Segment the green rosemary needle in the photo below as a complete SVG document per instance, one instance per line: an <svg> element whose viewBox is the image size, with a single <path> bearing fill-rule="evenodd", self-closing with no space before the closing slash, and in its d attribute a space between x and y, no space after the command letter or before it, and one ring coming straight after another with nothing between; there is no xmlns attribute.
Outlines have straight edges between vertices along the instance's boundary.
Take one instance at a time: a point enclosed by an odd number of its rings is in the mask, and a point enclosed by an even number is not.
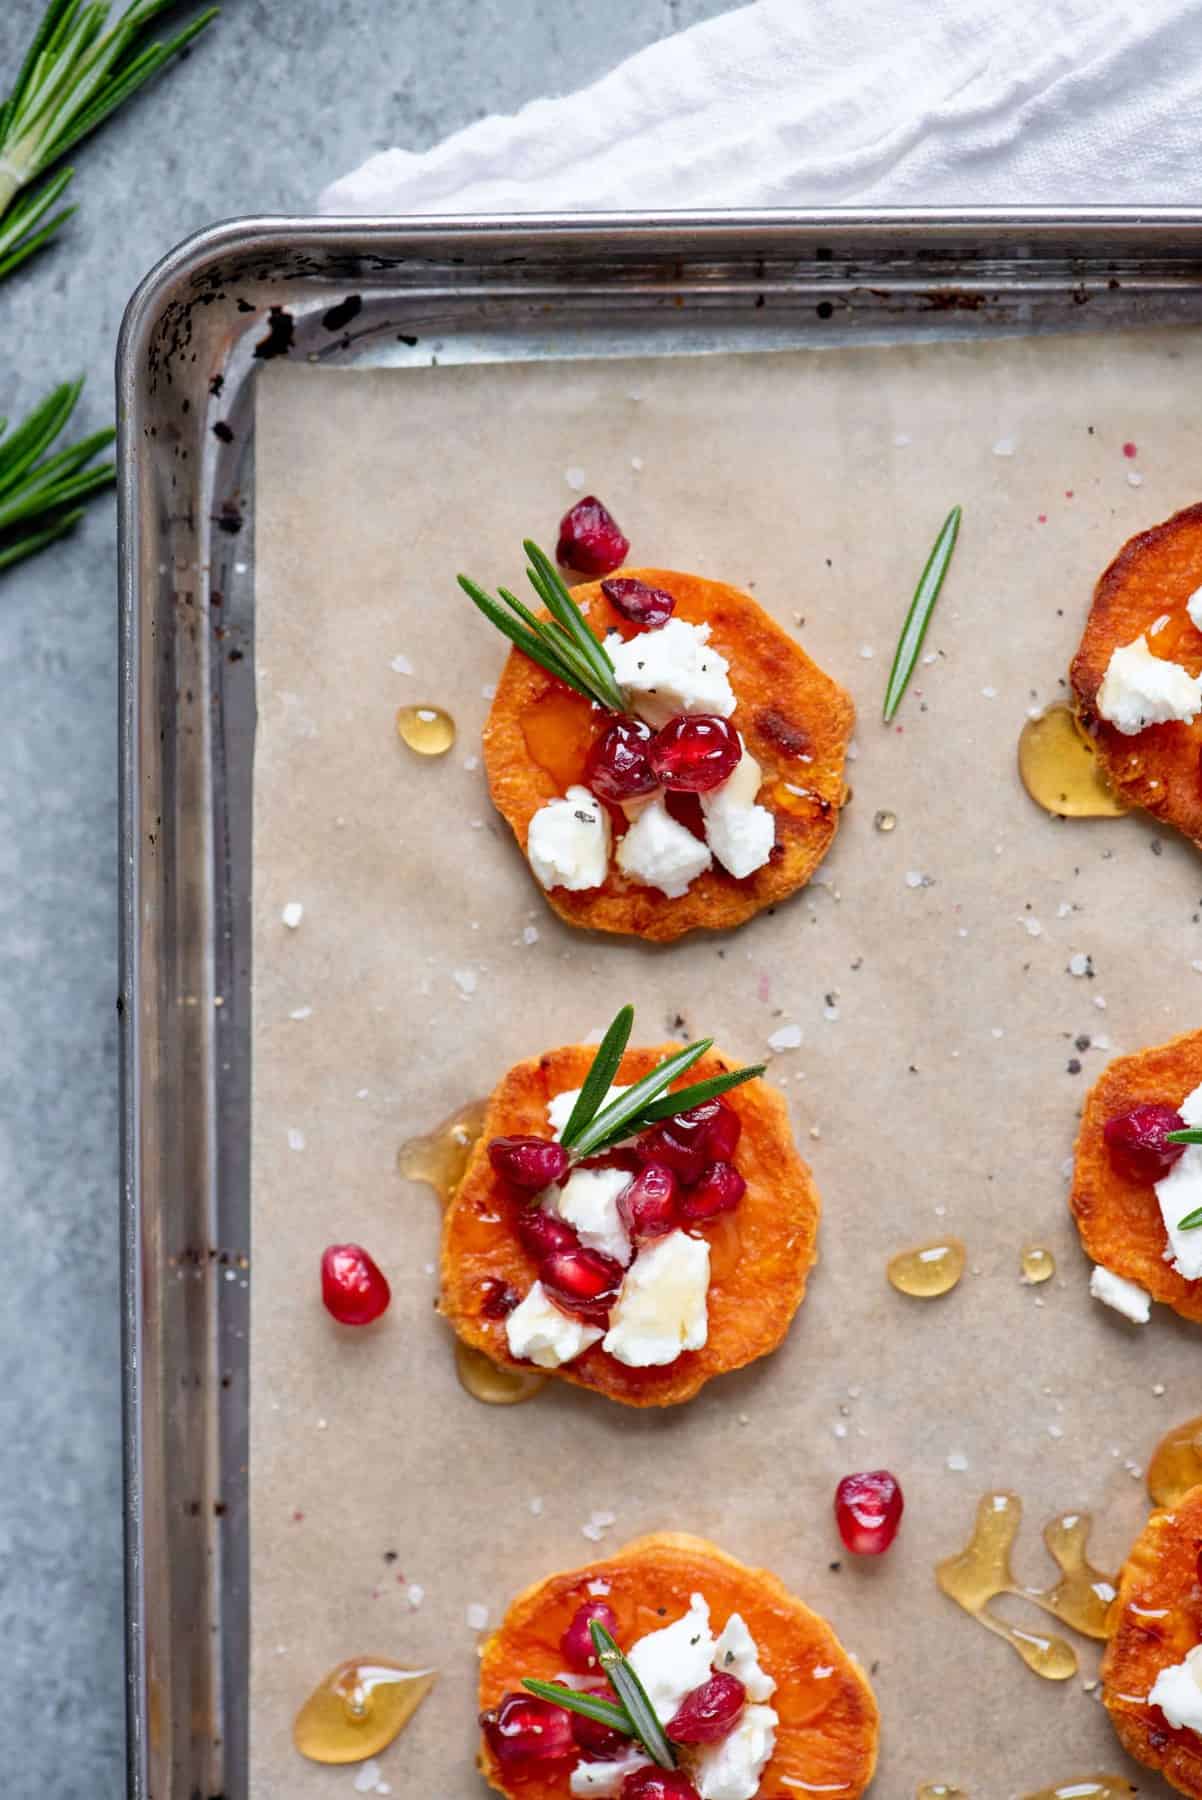
<svg viewBox="0 0 1202 1800"><path fill-rule="evenodd" d="M618 1703L554 1683L531 1678L522 1680L522 1686L537 1697L630 1736L635 1736L634 1728L624 1707Z"/></svg>
<svg viewBox="0 0 1202 1800"><path fill-rule="evenodd" d="M529 561L526 576L551 619L540 619L506 588L498 588L496 599L463 573L456 578L460 587L473 603L518 649L566 685L609 712L625 713L627 704L604 645L595 637L550 558L528 538L523 545Z"/></svg>
<svg viewBox="0 0 1202 1800"><path fill-rule="evenodd" d="M97 432L54 454L46 454L67 425L83 386L83 379L58 386L6 437L7 421L0 419L0 570L35 553L71 529L84 514L83 502L113 482L116 468L110 461L96 466L94 459L112 443L115 434L111 428Z"/></svg>
<svg viewBox="0 0 1202 1800"><path fill-rule="evenodd" d="M638 1676L610 1633L595 1619L590 1622L590 1631L600 1666L630 1720L633 1732L653 1761L662 1768L671 1769L676 1766L676 1760L670 1743Z"/></svg>
<svg viewBox="0 0 1202 1800"><path fill-rule="evenodd" d="M884 723L891 722L913 671L954 550L963 510L957 504L950 511L935 541L921 576L903 626L889 677L883 708Z"/></svg>

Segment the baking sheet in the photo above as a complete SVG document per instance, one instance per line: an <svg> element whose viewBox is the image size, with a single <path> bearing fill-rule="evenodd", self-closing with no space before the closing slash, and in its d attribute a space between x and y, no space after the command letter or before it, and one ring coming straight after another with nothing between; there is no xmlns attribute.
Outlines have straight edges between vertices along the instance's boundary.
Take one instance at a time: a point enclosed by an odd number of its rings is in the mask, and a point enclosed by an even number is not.
<svg viewBox="0 0 1202 1800"><path fill-rule="evenodd" d="M1164 332L1099 342L1046 339L694 359L364 372L267 368L258 383L252 1414L252 1794L307 1797L353 1791L351 1773L303 1764L288 1742L294 1708L329 1665L359 1651L439 1664L443 1681L381 1765L392 1791L476 1800L472 1606L496 1621L516 1589L651 1529L688 1528L778 1572L872 1668L884 1719L876 1793L901 1800L922 1780L955 1781L980 1800L1103 1768L1132 1773L1090 1692L1099 1648L1080 1640L1081 1678L1048 1685L934 1589L933 1564L967 1539L979 1494L1009 1486L1028 1507L1016 1557L1020 1580L1050 1580L1038 1527L1070 1506L1097 1514L1095 1561L1115 1567L1146 1512L1140 1470L1161 1430L1198 1409L1189 1329L1161 1309L1142 1332L1093 1304L1065 1203L1065 1165L1085 1088L1109 1055L1195 1025L1202 935L1196 856L1143 819L1069 825L1038 814L1014 775L1014 741L1028 707L1056 699L1096 574L1127 535L1197 497L1196 336ZM396 1150L528 1053L599 1030L627 997L637 1002L639 1038L661 1040L676 1017L751 1060L782 1023L801 1025L803 1047L771 1061L825 1199L820 1265L784 1350L665 1415L640 1415L556 1384L518 1410L482 1408L457 1387L448 1333L434 1314L437 1205L396 1173ZM631 558L746 585L853 694L860 709L853 802L819 880L770 918L665 950L577 935L554 920L490 804L477 757L502 645L454 588L456 570L520 588L523 534L546 542L579 483L605 497L633 541ZM902 615L934 534L953 500L966 508L960 543L927 650L892 731L879 724L879 702ZM895 1469L908 1495L903 1533L890 1557L863 1567L841 1555L829 1513L833 1484L850 1467ZM316 1298L320 1249L341 1238L371 1246L394 1285L383 1324L353 1338L335 1332ZM971 1273L944 1301L908 1303L884 1283L887 1255L950 1230L968 1241ZM455 751L425 763L397 743L392 716L406 700L447 705L460 725ZM1024 1288L1017 1258L1029 1240L1055 1250L1057 1281ZM581 1533L596 1510L617 1515L598 1545ZM306 909L295 932L280 922L288 900ZM1091 956L1093 978L1067 973L1077 951Z"/></svg>

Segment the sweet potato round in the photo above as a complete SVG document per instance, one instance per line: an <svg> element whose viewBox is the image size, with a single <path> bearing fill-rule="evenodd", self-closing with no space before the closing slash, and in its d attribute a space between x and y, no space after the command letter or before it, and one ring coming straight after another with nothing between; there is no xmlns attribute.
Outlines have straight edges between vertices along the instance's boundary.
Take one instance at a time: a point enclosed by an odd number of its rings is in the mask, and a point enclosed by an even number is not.
<svg viewBox="0 0 1202 1800"><path fill-rule="evenodd" d="M1152 813L1202 846L1202 716L1192 724L1176 721L1152 726L1135 736L1124 736L1098 715L1095 702L1113 651L1146 634L1165 613L1171 621L1148 641L1151 651L1183 665L1193 676L1202 671L1202 637L1185 612L1186 601L1202 583L1202 504L1196 504L1128 540L1098 581L1083 637L1071 667L1071 684L1079 720L1095 742L1098 760L1108 780L1129 803Z"/></svg>
<svg viewBox="0 0 1202 1800"><path fill-rule="evenodd" d="M710 1605L712 1621L719 1629L733 1611L741 1613L758 1646L762 1665L778 1684L770 1703L780 1715L775 1751L760 1783L764 1794L807 1791L837 1794L841 1800L858 1800L874 1774L879 1731L877 1705L867 1678L845 1651L828 1623L795 1598L772 1573L747 1567L705 1540L682 1533L658 1533L636 1540L605 1561L551 1577L530 1587L513 1601L499 1630L483 1646L479 1688L481 1711L492 1707L525 1678L552 1679L564 1668L558 1641L579 1605L589 1597L589 1581L608 1581L606 1601L618 1617L617 1640L624 1647L686 1611L692 1592L701 1592ZM570 1763L518 1775L501 1769L485 1743L480 1752L480 1769L493 1788L515 1800L565 1800Z"/></svg>
<svg viewBox="0 0 1202 1800"><path fill-rule="evenodd" d="M1192 1730L1172 1728L1159 1708L1149 1705L1146 1699L1161 1669L1178 1664L1202 1639L1202 1589L1199 1585L1198 1557L1202 1546L1202 1486L1193 1488L1176 1508L1154 1512L1123 1567L1112 1613L1112 1631L1102 1664L1103 1698L1117 1736L1127 1752L1146 1767L1160 1771L1173 1787L1196 1800L1202 1800L1202 1741Z"/></svg>
<svg viewBox="0 0 1202 1800"><path fill-rule="evenodd" d="M845 795L843 764L854 721L852 700L749 596L725 584L669 570L635 569L620 571L667 590L676 598L676 616L691 623L710 622L713 645L731 664L730 679L739 703L732 720L764 771L760 799L776 816L776 842L769 863L740 881L716 865L694 880L686 894L676 900L627 879L612 861L604 886L578 894L558 887L545 893L550 906L565 920L584 927L667 942L697 928L727 929L788 896L808 881L833 841ZM492 797L524 852L532 815L581 779L587 745L604 727L602 716L516 649L505 664L484 732L484 755ZM597 582L572 589L597 636L612 628L629 637L632 628L610 605Z"/></svg>
<svg viewBox="0 0 1202 1800"><path fill-rule="evenodd" d="M709 1335L706 1345L661 1368L627 1368L595 1345L554 1374L633 1406L669 1405L690 1399L712 1376L737 1368L778 1348L803 1297L808 1273L813 1264L820 1200L809 1171L794 1146L783 1098L757 1078L731 1091L727 1098L742 1120L742 1130L735 1161L748 1186L737 1210L690 1228L710 1241ZM514 1233L510 1197L490 1165L486 1147L493 1136L547 1133L546 1103L555 1093L580 1087L595 1051L577 1044L554 1050L511 1067L489 1100L482 1133L444 1220L441 1258L441 1309L461 1339L503 1366L526 1368L509 1357L504 1321L484 1316L487 1283L501 1279L523 1295L534 1282L537 1270ZM628 1050L616 1079L624 1085L636 1081L680 1045ZM715 1050L703 1057L685 1077L688 1083L738 1065Z"/></svg>
<svg viewBox="0 0 1202 1800"><path fill-rule="evenodd" d="M1070 1206L1085 1250L1095 1262L1136 1283L1186 1318L1202 1322L1202 1282L1187 1281L1162 1258L1168 1241L1152 1184L1135 1180L1116 1167L1103 1141L1103 1128L1108 1118L1144 1103L1161 1102L1175 1106L1202 1081L1202 1035L1201 1031L1184 1034L1161 1046L1147 1048L1111 1061L1087 1096L1076 1143Z"/></svg>

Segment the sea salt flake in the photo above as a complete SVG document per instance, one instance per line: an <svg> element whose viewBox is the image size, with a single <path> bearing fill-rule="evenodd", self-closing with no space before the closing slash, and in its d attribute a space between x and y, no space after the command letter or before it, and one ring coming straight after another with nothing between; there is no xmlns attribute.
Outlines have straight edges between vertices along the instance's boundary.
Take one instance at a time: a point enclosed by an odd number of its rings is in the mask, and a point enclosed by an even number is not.
<svg viewBox="0 0 1202 1800"><path fill-rule="evenodd" d="M476 992L478 984L478 977L476 972L469 968L461 968L453 971L453 979L462 996L468 997Z"/></svg>
<svg viewBox="0 0 1202 1800"><path fill-rule="evenodd" d="M837 1006L828 1004L824 1007L823 1014L824 1020L831 1022L839 1021L840 1013Z"/></svg>
<svg viewBox="0 0 1202 1800"><path fill-rule="evenodd" d="M1136 488L1143 484L1144 478L1142 474L1137 471L1128 471L1126 479L1129 486Z"/></svg>
<svg viewBox="0 0 1202 1800"><path fill-rule="evenodd" d="M361 1793L371 1793L377 1791L382 1772L380 1765L375 1759L371 1759L362 1765L355 1774L353 1785L354 1791Z"/></svg>
<svg viewBox="0 0 1202 1800"><path fill-rule="evenodd" d="M389 666L392 671L403 676L411 676L414 672L413 666L409 659L402 654L398 654L391 659Z"/></svg>
<svg viewBox="0 0 1202 1800"><path fill-rule="evenodd" d="M423 1585L416 1583L411 1583L407 1589L407 1597L410 1607L415 1610L421 1607L425 1597L425 1591Z"/></svg>
<svg viewBox="0 0 1202 1800"><path fill-rule="evenodd" d="M1008 437L1001 437L992 445L992 454L998 457L1006 458L1014 456L1015 451L1015 443L1013 439Z"/></svg>
<svg viewBox="0 0 1202 1800"><path fill-rule="evenodd" d="M295 1021L302 1021L309 1018L312 1014L313 1010L311 1006L305 1005L289 1011L289 1019Z"/></svg>
<svg viewBox="0 0 1202 1800"><path fill-rule="evenodd" d="M1031 937L1039 937L1042 933L1042 924L1038 919L1030 916L1021 917L1019 921Z"/></svg>
<svg viewBox="0 0 1202 1800"><path fill-rule="evenodd" d="M530 1513L536 1517L541 1516L544 1509L544 1500L539 1496L535 1496L530 1498L528 1505Z"/></svg>
<svg viewBox="0 0 1202 1800"><path fill-rule="evenodd" d="M303 1133L299 1128L289 1127L287 1133L287 1139L290 1150L301 1151L305 1146L305 1138Z"/></svg>
<svg viewBox="0 0 1202 1800"><path fill-rule="evenodd" d="M769 1048L776 1054L801 1047L803 1033L800 1026L793 1024L787 1024L779 1028L769 1035L767 1040Z"/></svg>
<svg viewBox="0 0 1202 1800"><path fill-rule="evenodd" d="M483 1630L488 1625L488 1607L475 1601L466 1607L466 1621L469 1628L475 1631Z"/></svg>
<svg viewBox="0 0 1202 1800"><path fill-rule="evenodd" d="M905 876L905 885L911 889L919 889L933 885L933 878L917 870L908 870Z"/></svg>
<svg viewBox="0 0 1202 1800"><path fill-rule="evenodd" d="M282 910L281 917L283 924L289 929L294 930L298 928L304 913L303 903L294 900L286 903Z"/></svg>
<svg viewBox="0 0 1202 1800"><path fill-rule="evenodd" d="M874 655L874 648L870 645L862 645L860 651L860 657L866 660L872 659Z"/></svg>
<svg viewBox="0 0 1202 1800"><path fill-rule="evenodd" d="M564 479L571 490L578 492L582 491L585 484L585 472L583 468L577 465L573 465L566 468L564 472Z"/></svg>
<svg viewBox="0 0 1202 1800"><path fill-rule="evenodd" d="M1067 968L1071 976L1079 978L1087 976L1090 972L1092 967L1091 959L1088 954L1081 952L1075 952L1070 956Z"/></svg>
<svg viewBox="0 0 1202 1800"><path fill-rule="evenodd" d="M536 926L528 924L523 928L522 935L522 940L525 945L530 946L539 941L539 932Z"/></svg>
<svg viewBox="0 0 1202 1800"><path fill-rule="evenodd" d="M986 685L980 690L983 697L990 699L997 697L997 689L990 685Z"/></svg>
<svg viewBox="0 0 1202 1800"><path fill-rule="evenodd" d="M640 456L635 455L630 458L630 466L637 472L641 471L644 467L644 459Z"/></svg>
<svg viewBox="0 0 1202 1800"><path fill-rule="evenodd" d="M969 1464L966 1454L960 1451L953 1451L946 1456L946 1467L953 1472L963 1472L967 1471Z"/></svg>
<svg viewBox="0 0 1202 1800"><path fill-rule="evenodd" d="M912 438L910 434L902 432L894 434L893 442L896 447L901 448L906 447L912 443Z"/></svg>

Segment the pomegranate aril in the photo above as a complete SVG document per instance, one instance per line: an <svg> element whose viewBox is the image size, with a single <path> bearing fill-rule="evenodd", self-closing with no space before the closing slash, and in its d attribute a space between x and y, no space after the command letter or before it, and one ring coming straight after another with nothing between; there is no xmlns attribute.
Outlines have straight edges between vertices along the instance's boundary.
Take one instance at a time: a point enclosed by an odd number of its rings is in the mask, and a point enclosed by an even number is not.
<svg viewBox="0 0 1202 1800"><path fill-rule="evenodd" d="M703 1144L678 1137L672 1129L669 1121L652 1127L638 1139L638 1149L646 1165L653 1162L665 1165L676 1175L682 1184L689 1185L699 1179L709 1160Z"/></svg>
<svg viewBox="0 0 1202 1800"><path fill-rule="evenodd" d="M630 550L629 542L606 507L595 496L586 495L561 518L557 547L557 557L560 564L589 576L605 576L621 565Z"/></svg>
<svg viewBox="0 0 1202 1800"><path fill-rule="evenodd" d="M651 586L634 577L616 577L601 582L602 591L613 607L624 619L642 629L656 628L666 623L675 610L676 599L664 590Z"/></svg>
<svg viewBox="0 0 1202 1800"><path fill-rule="evenodd" d="M620 717L591 743L585 760L584 781L590 790L604 800L616 804L654 792L659 784L648 757L648 749L654 737L652 729L643 721L633 718Z"/></svg>
<svg viewBox="0 0 1202 1800"><path fill-rule="evenodd" d="M699 793L713 790L728 779L741 759L742 751L738 734L726 720L716 716L698 714L673 717L655 736L648 753L651 767L661 784L669 790Z"/></svg>
<svg viewBox="0 0 1202 1800"><path fill-rule="evenodd" d="M572 1728L575 1739L588 1760L603 1761L616 1760L632 1748L631 1735L574 1712L571 1716ZM614 1701L613 1691L607 1682L601 1681L586 1686L580 1690L596 1698Z"/></svg>
<svg viewBox="0 0 1202 1800"><path fill-rule="evenodd" d="M569 1714L563 1709L543 1700L520 1693L511 1693L504 1696L497 1707L480 1715L480 1724L490 1748L502 1767L516 1768L564 1759L577 1753Z"/></svg>
<svg viewBox="0 0 1202 1800"><path fill-rule="evenodd" d="M591 1600L580 1605L560 1640L560 1650L570 1668L578 1672L591 1672L597 1669L597 1660L589 1626L594 1619L613 1635L617 1630L617 1619L611 1608L601 1600Z"/></svg>
<svg viewBox="0 0 1202 1800"><path fill-rule="evenodd" d="M860 1555L879 1555L888 1549L896 1535L905 1505L902 1490L895 1477L887 1469L852 1474L842 1478L836 1490L834 1505L836 1520L843 1543L850 1552Z"/></svg>
<svg viewBox="0 0 1202 1800"><path fill-rule="evenodd" d="M685 1745L713 1744L722 1740L733 1730L744 1708L747 1695L743 1683L727 1672L715 1672L708 1680L686 1695L679 1708L665 1728L667 1736L674 1742Z"/></svg>
<svg viewBox="0 0 1202 1800"><path fill-rule="evenodd" d="M504 1281L494 1278L488 1278L482 1285L482 1296L480 1310L483 1317L493 1320L502 1319L515 1309L521 1299L518 1293Z"/></svg>
<svg viewBox="0 0 1202 1800"><path fill-rule="evenodd" d="M736 1209L746 1190L746 1181L730 1163L715 1162L706 1169L697 1183L682 1196L681 1209L685 1219L696 1221L702 1220Z"/></svg>
<svg viewBox="0 0 1202 1800"><path fill-rule="evenodd" d="M680 1221L679 1182L675 1172L663 1162L648 1162L618 1197L617 1204L619 1214L630 1236L637 1242L645 1242L665 1236L678 1226Z"/></svg>
<svg viewBox="0 0 1202 1800"><path fill-rule="evenodd" d="M519 1213L516 1222L517 1235L525 1250L538 1263L554 1253L572 1251L578 1247L579 1240L575 1229L556 1216L537 1207L527 1207Z"/></svg>
<svg viewBox="0 0 1202 1800"><path fill-rule="evenodd" d="M1184 1122L1178 1111L1167 1104L1150 1103L1141 1105L1107 1120L1103 1129L1104 1139L1112 1159L1123 1172L1134 1179L1151 1182L1161 1179L1184 1153L1185 1146L1165 1142L1167 1133L1184 1129Z"/></svg>
<svg viewBox="0 0 1202 1800"><path fill-rule="evenodd" d="M741 1119L731 1106L720 1096L702 1102L687 1111L672 1115L666 1123L674 1138L683 1143L691 1143L704 1150L711 1161L729 1161L741 1135Z"/></svg>
<svg viewBox="0 0 1202 1800"><path fill-rule="evenodd" d="M322 1299L327 1311L340 1323L359 1327L371 1323L387 1309L391 1296L389 1282L368 1252L354 1243L328 1246L322 1255L321 1270Z"/></svg>
<svg viewBox="0 0 1202 1800"><path fill-rule="evenodd" d="M595 1324L604 1324L623 1280L623 1267L613 1258L589 1248L577 1247L552 1253L540 1264L539 1277L550 1298L560 1307Z"/></svg>
<svg viewBox="0 0 1202 1800"><path fill-rule="evenodd" d="M493 1170L512 1185L530 1191L538 1191L559 1180L569 1166L568 1152L561 1144L538 1136L512 1136L492 1138L487 1149Z"/></svg>
<svg viewBox="0 0 1202 1800"><path fill-rule="evenodd" d="M620 1791L620 1800L699 1800L697 1790L687 1776L679 1771L669 1771L648 1767L634 1772L626 1778Z"/></svg>

